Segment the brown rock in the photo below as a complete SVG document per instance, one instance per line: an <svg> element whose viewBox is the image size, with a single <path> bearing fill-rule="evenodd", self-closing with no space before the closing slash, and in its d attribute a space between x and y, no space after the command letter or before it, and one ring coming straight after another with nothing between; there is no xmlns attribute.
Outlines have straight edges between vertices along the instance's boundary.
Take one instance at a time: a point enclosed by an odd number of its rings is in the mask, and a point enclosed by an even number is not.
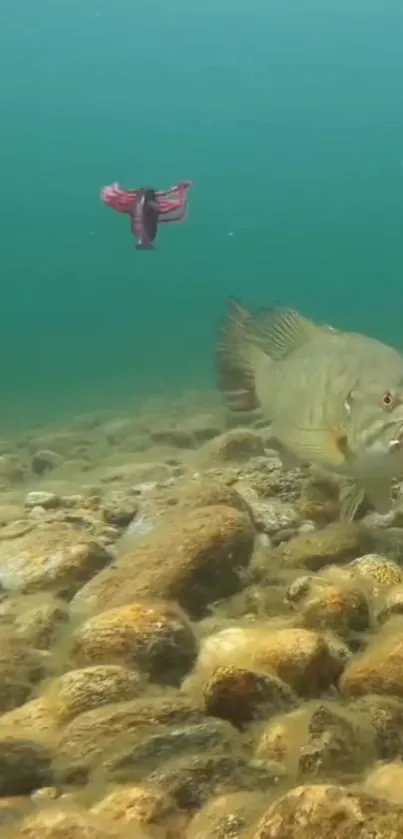
<svg viewBox="0 0 403 839"><path fill-rule="evenodd" d="M113 755L107 757L103 767L108 777L120 783L142 781L148 773L161 771L165 765L169 766L183 759L204 754L210 757L214 755L229 754L237 747L236 734L232 725L224 720L207 719L202 723L183 726L151 726L149 732L145 729L133 732L119 744L115 746Z"/></svg>
<svg viewBox="0 0 403 839"><path fill-rule="evenodd" d="M162 725L178 725L203 721L203 713L191 700L165 691L163 697L155 697L116 703L81 714L72 720L62 732L59 741L57 751L57 768L63 778L69 781L85 780L93 768L100 772L108 760L112 760L115 751L120 754L122 746L126 746L132 736L137 737L139 731L147 726Z"/></svg>
<svg viewBox="0 0 403 839"><path fill-rule="evenodd" d="M272 670L299 695L307 697L315 697L332 684L339 674L340 670L340 660L333 656L324 638L317 632L305 629L284 628L267 632L253 650L253 658L255 666L260 664L261 670Z"/></svg>
<svg viewBox="0 0 403 839"><path fill-rule="evenodd" d="M392 696L384 696L373 694L368 695L352 700L349 706L354 713L362 720L366 719L374 730L376 737L376 753L379 758L389 760L399 757L403 758L403 702Z"/></svg>
<svg viewBox="0 0 403 839"><path fill-rule="evenodd" d="M23 821L15 835L15 839L119 839L113 827L106 822L91 815L84 811L63 808L54 806L29 816Z"/></svg>
<svg viewBox="0 0 403 839"><path fill-rule="evenodd" d="M44 737L50 742L57 731L57 721L52 713L52 708L48 701L43 695L23 704L4 714L0 718L0 726L14 729L18 732L22 731L27 732L31 735L40 739Z"/></svg>
<svg viewBox="0 0 403 839"><path fill-rule="evenodd" d="M254 672L250 670L230 666L218 668L204 686L203 695L207 714L226 719L241 729L246 723L259 718L267 718L271 715L281 710L285 710L297 704L297 697L289 687L274 675Z"/></svg>
<svg viewBox="0 0 403 839"><path fill-rule="evenodd" d="M10 826L23 817L32 807L32 803L29 796L9 796L0 798L0 829L10 828ZM8 838L9 833L6 834Z"/></svg>
<svg viewBox="0 0 403 839"><path fill-rule="evenodd" d="M347 636L352 632L361 632L369 627L369 607L365 595L360 589L332 584L318 577L310 578L300 578L299 598L296 594L298 586L298 580L292 585L289 599L296 607L302 616L305 626L310 628L331 629L343 636Z"/></svg>
<svg viewBox="0 0 403 839"><path fill-rule="evenodd" d="M74 638L73 656L80 665L116 663L137 667L155 681L168 684L178 684L191 667L197 655L197 643L190 624L182 613L174 605L161 603L152 604L133 604L112 609L89 619L76 632Z"/></svg>
<svg viewBox="0 0 403 839"><path fill-rule="evenodd" d="M251 839L314 839L368 839L372 837L379 839L399 839L403 831L403 809L383 800L359 791L353 791L341 786L319 784L314 786L301 786L292 790L273 803L260 820L255 829L251 831Z"/></svg>
<svg viewBox="0 0 403 839"><path fill-rule="evenodd" d="M51 450L43 449L35 451L32 456L31 465L32 473L42 476L51 471L59 467L63 464L63 457L59 454Z"/></svg>
<svg viewBox="0 0 403 839"><path fill-rule="evenodd" d="M339 489L337 483L329 479L315 476L310 478L303 484L300 498L298 506L299 511L302 518L313 521L322 526L337 520L340 512L339 495Z"/></svg>
<svg viewBox="0 0 403 839"><path fill-rule="evenodd" d="M376 754L376 734L370 723L362 720L353 711L344 709L337 703L312 704L271 720L265 729L258 744L256 757L260 759L281 761L288 772L294 776L325 776L329 778L345 777L346 773L357 774Z"/></svg>
<svg viewBox="0 0 403 839"><path fill-rule="evenodd" d="M235 754L211 755L207 753L188 756L182 759L170 761L158 770L147 777L147 782L164 788L174 799L179 807L188 810L193 810L198 808L211 797L220 793L228 793L238 791L251 791L268 790L276 785L281 775L281 768L276 764L261 764L257 765Z"/></svg>
<svg viewBox="0 0 403 839"><path fill-rule="evenodd" d="M349 563L346 567L346 570L368 581L374 594L378 594L386 589L403 582L403 571L395 561L389 557L376 554L366 554Z"/></svg>
<svg viewBox="0 0 403 839"><path fill-rule="evenodd" d="M63 600L44 593L36 595L25 595L9 598L4 613L13 620L15 632L33 648L48 650L56 641L63 626L67 624L69 616L68 607Z"/></svg>
<svg viewBox="0 0 403 839"><path fill-rule="evenodd" d="M73 602L74 607L97 612L134 602L141 597L175 600L193 617L200 617L209 605L237 591L241 587L240 572L249 564L254 540L254 532L249 516L229 506L218 505L201 508L186 512L179 511L166 522L161 524L134 549L117 561L113 567L104 570L82 589Z"/></svg>
<svg viewBox="0 0 403 839"><path fill-rule="evenodd" d="M122 831L126 831L127 828L135 828L139 825L154 825L167 828L171 826L176 828L180 819L180 813L174 801L161 789L138 785L128 785L114 790L91 808L90 812L100 821L105 818L112 824ZM172 833L172 839L174 835L179 835Z"/></svg>
<svg viewBox="0 0 403 839"><path fill-rule="evenodd" d="M0 712L8 711L23 703L28 697L34 685L45 675L45 663L40 653L31 649L29 645L6 627L0 627Z"/></svg>
<svg viewBox="0 0 403 839"><path fill-rule="evenodd" d="M246 828L256 821L257 815L265 809L265 797L259 793L243 792L217 796L208 801L195 815L189 824L185 839L241 839L245 834Z"/></svg>
<svg viewBox="0 0 403 839"><path fill-rule="evenodd" d="M52 766L52 760L53 756L45 743L12 730L0 725L0 796L27 795L39 787L52 785L54 781Z"/></svg>
<svg viewBox="0 0 403 839"><path fill-rule="evenodd" d="M402 623L401 619L396 619L396 626L394 631L383 633L375 637L373 641L362 655L354 659L348 664L339 681L339 688L342 695L346 697L356 697L371 693L388 694L403 698L403 642Z"/></svg>
<svg viewBox="0 0 403 839"><path fill-rule="evenodd" d="M56 679L48 685L44 698L48 703L51 715L60 724L65 724L80 714L118 701L124 702L138 697L144 686L142 679L134 670L129 670L117 665L100 665L71 671Z"/></svg>
<svg viewBox="0 0 403 839"><path fill-rule="evenodd" d="M262 435L257 432L250 429L237 428L226 432L217 437L213 440L205 445L203 453L203 457L225 461L241 461L254 456L263 456L265 453L264 441Z"/></svg>
<svg viewBox="0 0 403 839"><path fill-rule="evenodd" d="M301 566L314 571L318 570L334 562L355 558L370 548L372 539L371 534L362 525L355 523L334 523L321 530L314 531L297 535L279 548L281 557L288 565Z"/></svg>
<svg viewBox="0 0 403 839"><path fill-rule="evenodd" d="M394 762L378 765L370 771L365 780L363 786L364 791L370 795L385 799L399 806L403 807L403 764L400 762Z"/></svg>
<svg viewBox="0 0 403 839"><path fill-rule="evenodd" d="M381 602L378 606L377 615L376 613L377 621L381 624L383 624L392 617L398 615L403 615L403 583L401 583L390 587L386 592Z"/></svg>
<svg viewBox="0 0 403 839"><path fill-rule="evenodd" d="M89 579L111 561L111 556L101 545L62 523L58 522L47 529L39 529L9 541L0 543L0 580L7 589L28 592L33 592L41 590L69 598Z"/></svg>

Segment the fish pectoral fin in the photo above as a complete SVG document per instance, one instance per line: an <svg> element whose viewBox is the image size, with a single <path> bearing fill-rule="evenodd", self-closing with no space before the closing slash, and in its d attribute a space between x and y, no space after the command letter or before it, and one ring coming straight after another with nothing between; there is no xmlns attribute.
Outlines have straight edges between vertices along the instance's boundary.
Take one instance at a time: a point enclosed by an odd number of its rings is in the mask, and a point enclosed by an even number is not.
<svg viewBox="0 0 403 839"><path fill-rule="evenodd" d="M285 448L293 453L303 463L317 463L325 468L336 469L344 465L348 456L348 447L347 438L343 430L331 429L324 429L295 427L291 430L281 430L281 441Z"/></svg>
<svg viewBox="0 0 403 839"><path fill-rule="evenodd" d="M366 497L370 503L379 514L383 515L389 512L392 503L391 494L391 481L387 479L376 479L368 480L358 483L350 483L342 485L340 489L340 515L342 520L347 521L352 521Z"/></svg>
<svg viewBox="0 0 403 839"><path fill-rule="evenodd" d="M365 498L365 489L361 484L351 483L341 484L339 496L340 500L340 517L342 521L351 522L355 517Z"/></svg>

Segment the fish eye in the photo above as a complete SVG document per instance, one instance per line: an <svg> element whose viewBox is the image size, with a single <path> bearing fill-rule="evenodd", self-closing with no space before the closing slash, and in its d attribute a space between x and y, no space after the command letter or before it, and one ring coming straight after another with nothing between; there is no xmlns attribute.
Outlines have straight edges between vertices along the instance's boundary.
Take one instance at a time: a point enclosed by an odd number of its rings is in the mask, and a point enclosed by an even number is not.
<svg viewBox="0 0 403 839"><path fill-rule="evenodd" d="M390 391L387 391L382 395L381 400L381 406L387 410L389 409L393 406L394 402L394 398L393 395Z"/></svg>

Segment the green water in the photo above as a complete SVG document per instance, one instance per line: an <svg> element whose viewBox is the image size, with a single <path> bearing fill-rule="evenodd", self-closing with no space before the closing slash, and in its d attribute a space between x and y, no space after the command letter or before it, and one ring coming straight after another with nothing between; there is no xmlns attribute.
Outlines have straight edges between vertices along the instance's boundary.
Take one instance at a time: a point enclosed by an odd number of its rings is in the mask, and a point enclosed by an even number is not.
<svg viewBox="0 0 403 839"><path fill-rule="evenodd" d="M401 0L250 0L246 3L210 0L198 4L184 0L15 0L3 4L0 14L1 223L2 293L0 340L2 421L26 424L61 413L114 405L145 394L209 385L212 381L214 334L228 294L253 304L288 303L338 326L364 330L403 347L403 5ZM99 187L116 179L129 188L146 182L162 189L183 179L193 179L190 221L161 231L155 253L135 252L126 219L99 204Z"/></svg>

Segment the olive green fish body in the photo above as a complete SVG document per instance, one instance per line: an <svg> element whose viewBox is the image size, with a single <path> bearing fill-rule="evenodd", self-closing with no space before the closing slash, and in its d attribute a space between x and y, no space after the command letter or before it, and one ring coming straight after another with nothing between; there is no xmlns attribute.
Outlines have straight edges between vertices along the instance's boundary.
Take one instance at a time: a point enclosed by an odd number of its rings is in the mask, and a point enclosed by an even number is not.
<svg viewBox="0 0 403 839"><path fill-rule="evenodd" d="M351 479L372 490L372 495L390 495L390 485L394 477L403 476L403 357L394 349L376 340L357 333L344 333L327 326L318 326L292 310L282 309L254 316L237 304L232 304L230 318L223 330L219 353L221 384L233 409L259 406L270 424L273 444L302 462L316 465ZM230 387L226 387L226 370L231 370ZM378 509L385 506L382 499L377 498ZM349 517L351 510L346 502ZM238 390L233 384L238 381Z"/></svg>

